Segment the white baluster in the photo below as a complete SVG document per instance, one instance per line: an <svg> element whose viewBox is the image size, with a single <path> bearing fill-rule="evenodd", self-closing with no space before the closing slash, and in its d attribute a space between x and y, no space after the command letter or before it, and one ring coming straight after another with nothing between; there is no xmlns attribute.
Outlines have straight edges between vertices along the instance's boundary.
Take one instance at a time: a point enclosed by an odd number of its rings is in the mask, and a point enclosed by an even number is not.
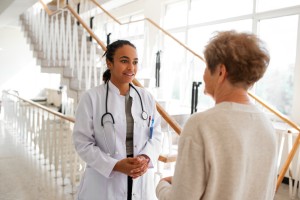
<svg viewBox="0 0 300 200"><path fill-rule="evenodd" d="M87 54L86 39L87 41L85 30L82 35L81 45L80 62L77 69L77 77L79 81L79 83L81 83L82 77L83 67L86 67L87 61Z"/></svg>

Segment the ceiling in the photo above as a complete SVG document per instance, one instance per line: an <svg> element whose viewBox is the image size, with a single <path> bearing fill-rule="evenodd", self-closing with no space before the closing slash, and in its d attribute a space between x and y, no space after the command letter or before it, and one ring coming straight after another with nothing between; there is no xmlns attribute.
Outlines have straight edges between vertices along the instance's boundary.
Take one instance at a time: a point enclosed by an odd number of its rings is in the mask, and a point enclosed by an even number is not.
<svg viewBox="0 0 300 200"><path fill-rule="evenodd" d="M18 21L19 17L25 10L29 8L37 2L39 1L37 0L0 0L0 29L6 26L14 27L18 27ZM99 3L106 6L106 8L111 9L125 4L133 1L135 0L97 0ZM51 0L42 0L46 3L52 2L51 1ZM56 3L56 0L52 0L55 1Z"/></svg>
<svg viewBox="0 0 300 200"><path fill-rule="evenodd" d="M21 14L27 9L33 5L38 1L36 0L1 0L0 3L0 28L4 27L5 26L18 26L18 19L20 14Z"/></svg>
<svg viewBox="0 0 300 200"><path fill-rule="evenodd" d="M12 0L2 0L0 3L0 16L1 14L6 8L10 6L10 4L14 1Z"/></svg>

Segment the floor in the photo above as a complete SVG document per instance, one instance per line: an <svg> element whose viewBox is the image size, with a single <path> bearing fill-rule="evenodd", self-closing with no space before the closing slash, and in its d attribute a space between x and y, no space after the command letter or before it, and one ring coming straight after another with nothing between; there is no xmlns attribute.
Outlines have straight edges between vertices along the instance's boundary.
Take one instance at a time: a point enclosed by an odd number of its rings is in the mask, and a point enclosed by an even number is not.
<svg viewBox="0 0 300 200"><path fill-rule="evenodd" d="M69 185L62 186L62 180L59 178L55 178L54 172L49 169L49 167L40 155L36 155L33 150L29 146L22 142L22 139L6 124L4 122L0 116L0 200L70 200L75 198ZM286 200L290 199L288 193L288 185L282 184L276 195L275 200Z"/></svg>
<svg viewBox="0 0 300 200"><path fill-rule="evenodd" d="M72 192L72 188L68 185L62 186L62 182L61 178L55 178L55 173L49 169L49 165L45 164L45 160L39 155L35 154L33 150L29 146L22 142L22 139L18 137L14 130L8 129L4 122L0 120L0 200L70 200L74 199Z"/></svg>

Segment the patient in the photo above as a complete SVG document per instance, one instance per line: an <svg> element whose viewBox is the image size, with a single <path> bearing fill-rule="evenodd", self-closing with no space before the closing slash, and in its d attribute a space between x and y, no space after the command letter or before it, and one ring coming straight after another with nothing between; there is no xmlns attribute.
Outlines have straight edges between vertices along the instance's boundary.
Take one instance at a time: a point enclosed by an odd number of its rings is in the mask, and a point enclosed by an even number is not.
<svg viewBox="0 0 300 200"><path fill-rule="evenodd" d="M203 52L206 60L206 67L203 78L205 85L205 93L213 98L216 106L205 111L192 115L184 126L179 142L178 156L175 169L174 177L163 178L159 183L156 189L156 195L161 200L200 200L270 200L274 199L276 180L276 160L277 162L275 132L270 121L251 101L247 92L264 74L269 63L269 55L262 42L255 35L246 33L238 33L234 31L218 32L210 41Z"/></svg>

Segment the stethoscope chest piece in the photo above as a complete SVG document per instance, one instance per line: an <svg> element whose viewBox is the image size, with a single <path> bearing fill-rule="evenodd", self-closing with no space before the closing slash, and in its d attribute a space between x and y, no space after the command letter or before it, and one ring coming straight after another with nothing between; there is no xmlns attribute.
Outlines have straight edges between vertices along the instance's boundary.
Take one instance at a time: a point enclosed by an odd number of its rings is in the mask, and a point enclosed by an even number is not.
<svg viewBox="0 0 300 200"><path fill-rule="evenodd" d="M148 114L144 111L143 110L141 116L143 120L146 120L148 118Z"/></svg>

